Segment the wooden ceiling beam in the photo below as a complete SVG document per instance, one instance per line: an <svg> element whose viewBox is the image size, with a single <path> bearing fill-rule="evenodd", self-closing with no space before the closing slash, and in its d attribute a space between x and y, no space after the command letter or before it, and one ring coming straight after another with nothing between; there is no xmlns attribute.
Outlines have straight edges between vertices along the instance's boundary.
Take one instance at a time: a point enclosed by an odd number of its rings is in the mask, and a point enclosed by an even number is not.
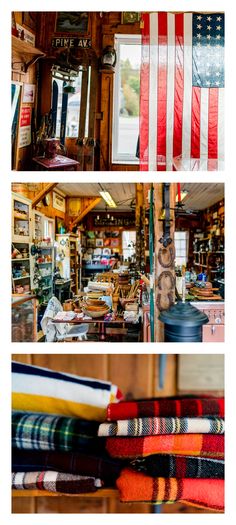
<svg viewBox="0 0 236 525"><path fill-rule="evenodd" d="M35 208L38 203L51 191L53 190L53 188L59 183L48 183L40 193L33 199L32 204L32 208Z"/></svg>
<svg viewBox="0 0 236 525"><path fill-rule="evenodd" d="M80 213L73 221L70 225L70 231L80 222L81 222L84 217L98 204L100 203L101 199L101 197L98 197L91 199L91 201Z"/></svg>

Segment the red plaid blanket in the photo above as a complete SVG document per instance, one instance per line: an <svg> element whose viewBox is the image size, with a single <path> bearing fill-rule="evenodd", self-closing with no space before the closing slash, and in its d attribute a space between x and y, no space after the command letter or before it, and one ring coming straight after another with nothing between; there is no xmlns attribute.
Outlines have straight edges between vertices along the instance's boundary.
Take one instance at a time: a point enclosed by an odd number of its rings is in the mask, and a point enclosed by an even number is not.
<svg viewBox="0 0 236 525"><path fill-rule="evenodd" d="M224 480L218 479L181 479L171 478L167 479L159 477L155 478L150 477L143 474L124 469L121 474L116 483L120 493L120 500L123 502L145 502L157 504L181 502L195 506L222 512L224 509Z"/></svg>
<svg viewBox="0 0 236 525"><path fill-rule="evenodd" d="M61 473L47 470L49 471L33 472L20 472L12 473L12 489L23 490L36 490L34 489L45 490L51 492L58 492L71 494L75 494L91 492L95 492L98 488L102 486L100 479L96 479L92 477L81 476L68 473Z"/></svg>
<svg viewBox="0 0 236 525"><path fill-rule="evenodd" d="M108 452L112 457L129 458L145 457L154 454L169 454L188 455L202 457L206 457L214 459L224 459L224 435L198 434L187 434L179 435L171 434L169 435L150 436L140 437L115 437L107 438L106 447Z"/></svg>
<svg viewBox="0 0 236 525"><path fill-rule="evenodd" d="M108 405L107 412L107 420L112 421L132 419L136 418L151 417L196 417L209 416L224 417L224 398L206 398L183 398L175 399L171 398L147 399L121 402L117 404L113 403Z"/></svg>

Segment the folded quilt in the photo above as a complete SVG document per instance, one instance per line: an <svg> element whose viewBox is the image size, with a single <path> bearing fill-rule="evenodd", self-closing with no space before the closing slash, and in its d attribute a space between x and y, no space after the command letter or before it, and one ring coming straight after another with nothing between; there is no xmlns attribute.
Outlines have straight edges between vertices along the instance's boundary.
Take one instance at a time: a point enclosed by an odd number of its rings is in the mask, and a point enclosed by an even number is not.
<svg viewBox="0 0 236 525"><path fill-rule="evenodd" d="M128 401L124 401L117 404L110 404L107 409L107 421L114 421L138 418L149 417L196 417L209 416L224 417L224 398L215 398L211 397L195 398L188 397L186 398L162 398Z"/></svg>
<svg viewBox="0 0 236 525"><path fill-rule="evenodd" d="M156 477L172 478L172 477L180 479L183 478L197 478L220 479L224 479L224 461L214 459L202 458L191 456L185 456L157 454L142 458L138 458L130 462L130 467L149 476Z"/></svg>
<svg viewBox="0 0 236 525"><path fill-rule="evenodd" d="M168 454L187 455L204 457L208 457L214 459L224 459L224 435L192 434L190 435L184 434L182 435L166 435L137 437L108 437L106 443L106 448L108 452L112 457L127 458L132 458L143 457L154 454Z"/></svg>
<svg viewBox="0 0 236 525"><path fill-rule="evenodd" d="M120 493L120 500L123 502L145 502L157 504L181 502L200 507L217 511L224 511L224 480L218 479L183 479L179 480L175 478L166 479L161 477L152 478L141 473L135 472L128 469L124 469L117 481L117 486Z"/></svg>
<svg viewBox="0 0 236 525"><path fill-rule="evenodd" d="M224 434L224 419L215 417L195 418L188 418L168 417L164 418L156 417L150 417L148 418L138 418L126 420L122 420L112 423L103 423L99 425L98 435L102 437L115 436L143 436L165 434L178 434L199 433L220 434Z"/></svg>
<svg viewBox="0 0 236 525"><path fill-rule="evenodd" d="M20 449L53 450L63 450L65 451L81 449L87 451L95 450L99 451L104 449L104 440L99 445L99 439L97 436L99 422L82 420L68 417L48 415L36 413L21 412L13 411L12 416L12 446Z"/></svg>
<svg viewBox="0 0 236 525"><path fill-rule="evenodd" d="M94 492L102 486L101 481L92 477L81 476L68 473L61 473L53 471L41 471L37 472L12 472L12 489L21 490L45 490L51 492L58 492L70 494L76 494Z"/></svg>
<svg viewBox="0 0 236 525"><path fill-rule="evenodd" d="M93 455L77 452L45 451L31 450L30 453L26 450L20 450L12 448L12 472L22 472L43 471L47 470L77 474L99 478L107 485L114 485L115 481L118 477L121 471L125 467L125 462L118 459L114 459L104 454L97 455Z"/></svg>
<svg viewBox="0 0 236 525"><path fill-rule="evenodd" d="M109 403L115 402L122 397L120 392L116 386L109 382L79 376L55 371L48 369L16 362L12 362L12 408L18 410L26 410L36 412L44 412L53 414L79 417L90 420L103 421L106 419L106 409Z"/></svg>

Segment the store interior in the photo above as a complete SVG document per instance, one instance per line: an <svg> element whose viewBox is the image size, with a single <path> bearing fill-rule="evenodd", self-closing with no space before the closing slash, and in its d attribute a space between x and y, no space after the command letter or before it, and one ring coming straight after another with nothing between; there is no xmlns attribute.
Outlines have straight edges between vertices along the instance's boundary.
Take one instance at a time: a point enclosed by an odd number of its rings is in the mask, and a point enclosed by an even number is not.
<svg viewBox="0 0 236 525"><path fill-rule="evenodd" d="M11 251L12 281L12 341L61 342L65 341L78 342L98 341L111 342L224 342L224 184L218 183L12 183L12 246Z"/></svg>
<svg viewBox="0 0 236 525"><path fill-rule="evenodd" d="M217 171L224 168L224 15L214 13L211 17L212 22L208 25L206 14L173 12L169 13L113 12L13 12L11 32L12 44L11 76L12 104L12 169L18 171L193 171L205 170ZM184 47L189 48L189 36L184 27L190 28L192 23L200 36L193 36L193 61L184 61ZM197 16L205 17L202 33L197 28ZM152 48L157 40L159 49L153 53ZM146 72L154 73L150 84ZM176 37L176 51L168 39L172 42ZM175 52L177 60L168 59ZM169 90L167 76L172 79ZM190 80L183 83L184 74ZM207 64L206 70L201 68L202 63ZM175 27L181 33L175 35ZM150 36L150 28L156 29ZM199 37L202 44L199 50ZM211 48L210 55L206 47Z"/></svg>
<svg viewBox="0 0 236 525"><path fill-rule="evenodd" d="M204 514L224 512L224 354L91 354L67 354L14 354L12 366L12 513L17 514L39 513L44 514L61 513L94 514L109 513ZM106 420L116 421L120 427L129 417L133 418L135 433L103 437L107 426ZM151 421L144 434L138 432L138 423ZM79 476L90 476L90 482L85 489ZM94 489L91 476L100 477L101 484ZM103 396L97 388L97 380L107 389ZM121 441L123 445L118 455L113 453ZM147 489L152 482L156 483L151 494ZM131 447L130 458L126 458L127 446ZM108 400L112 384L113 400ZM145 444L136 452L137 443ZM176 424L175 428L170 427L170 420ZM134 405L140 411L135 416ZM130 475L135 477L135 483L130 479ZM157 427L157 421L161 421L161 427ZM83 387L87 395L83 397ZM143 486L140 491L140 478Z"/></svg>

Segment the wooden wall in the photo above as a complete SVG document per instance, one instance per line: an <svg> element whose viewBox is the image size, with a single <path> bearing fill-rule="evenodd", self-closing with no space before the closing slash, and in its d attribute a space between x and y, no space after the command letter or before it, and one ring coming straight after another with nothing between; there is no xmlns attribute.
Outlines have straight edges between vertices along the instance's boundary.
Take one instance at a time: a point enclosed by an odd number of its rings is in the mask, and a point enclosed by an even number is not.
<svg viewBox="0 0 236 525"><path fill-rule="evenodd" d="M177 394L177 356L169 354L167 358L167 366L164 386L163 390L158 390L159 368L159 356L150 354L128 355L109 355L99 354L91 355L59 354L45 355L41 354L25 355L15 354L12 358L18 361L48 367L60 371L109 380L118 385L126 398L137 397L165 396ZM33 498L29 497L13 498L13 513L20 513L144 513L150 513L154 511L151 505L143 504L120 504L117 493L116 497L100 499L95 497L89 498L80 498L63 496L59 497L43 497ZM206 512L182 504L162 505L162 512L166 513L181 512L185 513Z"/></svg>
<svg viewBox="0 0 236 525"><path fill-rule="evenodd" d="M115 170L124 171L128 170L135 171L139 170L139 166L129 165L120 165L112 164L111 157L112 133L113 82L114 76L107 71L99 72L98 83L96 107L95 136L100 146L95 153L95 168L101 170ZM36 47L46 53L46 57L42 59L38 62L38 108L36 108L38 116L38 124L39 126L41 116L49 112L51 105L51 68L55 54L55 50L51 47L51 41L55 34L56 12L42 12L38 14L38 28L36 34ZM121 24L121 12L95 12L90 15L89 36L92 40L92 47L98 61L102 54L102 50L108 45L114 46L114 36L116 33L131 34L140 34L140 24ZM30 163L30 147L19 150L19 159L16 169L29 169ZM32 83L36 83L36 68L31 66L27 75L20 75L20 78L14 74L12 79ZM77 153L76 138L68 138L65 143L69 156L76 157ZM15 13L16 21L22 23L22 13ZM69 36L65 33L61 33L60 36Z"/></svg>
<svg viewBox="0 0 236 525"><path fill-rule="evenodd" d="M15 70L17 69L22 61L22 57L21 53L15 50L12 54L12 74L11 78L13 82L18 82L22 84L22 89L24 84L37 84L37 64L30 66L26 73L22 73ZM24 170L28 168L32 154L32 149L31 145L23 148L17 148L15 170ZM24 24L23 19L23 12L14 12L15 22L28 29ZM31 111L36 108L36 102L37 96L35 96L35 103L21 103L21 108L26 107L26 106L31 108ZM30 28L30 32L36 35L37 29L36 32L31 29ZM29 56L25 57L27 61L30 60ZM38 25L39 18L38 16L37 23Z"/></svg>
<svg viewBox="0 0 236 525"><path fill-rule="evenodd" d="M32 200L46 187L48 183L32 183L28 184L20 183L12 183L12 192L18 193L27 198ZM53 191L49 192L50 198L50 204L47 206L43 205L42 201L36 206L36 210L42 213L47 217L55 219L57 216L64 220L66 215L65 212L55 209L52 204L53 202ZM56 186L55 189L56 192Z"/></svg>

